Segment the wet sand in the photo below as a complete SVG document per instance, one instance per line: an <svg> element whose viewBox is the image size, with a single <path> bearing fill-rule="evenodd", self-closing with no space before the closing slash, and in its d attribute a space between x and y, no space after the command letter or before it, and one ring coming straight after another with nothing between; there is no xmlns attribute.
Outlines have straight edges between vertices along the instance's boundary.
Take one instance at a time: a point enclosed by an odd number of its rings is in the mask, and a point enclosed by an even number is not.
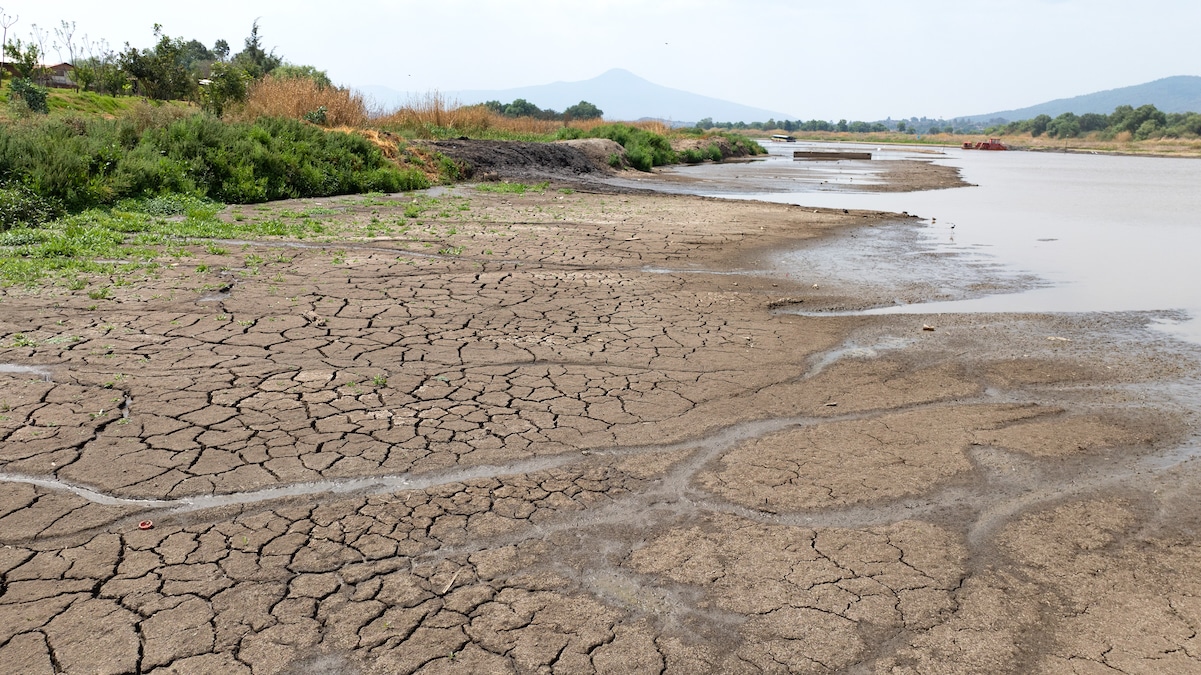
<svg viewBox="0 0 1201 675"><path fill-rule="evenodd" d="M458 187L417 221L403 215L413 196L355 197L229 209L227 217L282 217L318 208L329 221L329 241L230 244L228 256L190 245L191 256L93 300L82 291L5 289L0 310L0 670L17 673L864 672L1196 672L1201 585L1195 462L1188 461L1194 419L1185 392L1198 373L1193 355L1146 328L1140 315L1003 315L917 316L809 316L781 310L860 307L877 301L848 288L761 273L768 254L857 228L886 226L899 216L676 196L574 192L487 194Z"/></svg>

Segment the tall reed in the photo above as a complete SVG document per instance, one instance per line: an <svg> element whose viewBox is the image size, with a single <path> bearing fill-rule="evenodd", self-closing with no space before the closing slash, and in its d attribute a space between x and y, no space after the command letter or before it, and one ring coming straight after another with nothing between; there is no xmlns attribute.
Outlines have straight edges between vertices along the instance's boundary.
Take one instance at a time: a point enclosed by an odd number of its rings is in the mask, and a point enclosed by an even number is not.
<svg viewBox="0 0 1201 675"><path fill-rule="evenodd" d="M362 127L369 121L367 107L362 95L351 90L332 86L321 86L309 78L277 78L269 76L252 85L248 93L246 105L233 116L247 121L266 116L302 119L321 108L325 108L325 123L330 126L339 127L343 126Z"/></svg>
<svg viewBox="0 0 1201 675"><path fill-rule="evenodd" d="M371 124L410 137L434 138L455 135L466 135L478 138L497 138L518 137L532 140L536 138L549 139L561 134L560 130L566 127L586 131L607 123L601 119L567 121L538 119L531 117L506 117L482 105L461 105L457 100L449 98L435 90L411 99L393 112L375 117ZM639 128L661 134L669 130L666 124L655 121L630 123Z"/></svg>

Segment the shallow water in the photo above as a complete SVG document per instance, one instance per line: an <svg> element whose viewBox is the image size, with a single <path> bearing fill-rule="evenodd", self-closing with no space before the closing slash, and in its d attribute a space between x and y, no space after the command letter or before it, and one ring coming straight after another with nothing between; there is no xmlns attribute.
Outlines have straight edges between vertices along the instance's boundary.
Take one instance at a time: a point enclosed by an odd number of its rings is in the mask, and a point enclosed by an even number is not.
<svg viewBox="0 0 1201 675"><path fill-rule="evenodd" d="M48 368L41 366L35 366L16 364L0 364L0 374L24 374L35 375L46 381L50 381L51 373Z"/></svg>
<svg viewBox="0 0 1201 675"><path fill-rule="evenodd" d="M960 168L971 187L908 193L858 192L843 184L836 190L813 189L812 185L780 192L790 181L770 181L783 158L739 166L740 173L764 176L773 189L761 191L762 179L749 180L745 192L714 191L713 196L744 198L821 207L907 212L924 218L911 242L898 242L898 232L884 228L859 232L856 247L881 264L880 275L905 275L907 261L922 255L945 258L937 274L954 276L959 265L967 275L974 266L991 265L1004 276L1038 279L1019 290L948 301L898 305L869 311L877 313L1042 312L1137 311L1183 310L1180 320L1164 319L1156 327L1183 339L1201 344L1201 265L1197 264L1201 239L1201 159L1131 157L1056 153L967 151L950 148L942 155L915 155L903 150L879 153L873 161L921 157ZM778 264L797 273L820 261L821 251L784 254ZM873 270L850 264L844 279L874 281ZM929 281L934 270L915 263L909 273L917 280ZM688 167L689 175L728 172L727 168L708 166Z"/></svg>

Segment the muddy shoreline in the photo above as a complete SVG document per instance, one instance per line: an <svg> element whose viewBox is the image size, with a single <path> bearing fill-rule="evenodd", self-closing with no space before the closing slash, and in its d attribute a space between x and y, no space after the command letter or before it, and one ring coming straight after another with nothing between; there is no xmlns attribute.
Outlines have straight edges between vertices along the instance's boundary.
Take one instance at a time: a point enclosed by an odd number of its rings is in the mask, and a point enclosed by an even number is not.
<svg viewBox="0 0 1201 675"><path fill-rule="evenodd" d="M916 316L804 316L780 311L792 307L853 307L877 301L819 278L765 274L764 255L860 228L889 227L898 215L653 194L574 180L517 196L459 187L437 194L307 200L228 209L228 218L324 217L330 236L315 242L236 242L224 256L198 245L159 273L118 286L103 301L63 289L5 290L0 321L0 374L0 664L21 673L856 672L1085 672L1196 669L1201 613L1193 410L1182 393L1196 382L1196 355L1147 329L1142 315L978 315Z"/></svg>

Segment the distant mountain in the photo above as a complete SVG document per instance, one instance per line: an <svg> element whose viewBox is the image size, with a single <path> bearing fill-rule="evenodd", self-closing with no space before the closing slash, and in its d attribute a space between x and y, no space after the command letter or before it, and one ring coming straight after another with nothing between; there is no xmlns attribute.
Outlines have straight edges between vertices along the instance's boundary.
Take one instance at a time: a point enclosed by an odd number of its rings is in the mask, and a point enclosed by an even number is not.
<svg viewBox="0 0 1201 675"><path fill-rule="evenodd" d="M781 112L766 110L657 85L623 69L612 69L592 79L573 82L562 82L502 90L444 91L443 95L465 105L494 100L508 103L520 97L544 109L562 110L583 100L593 103L603 110L605 118L611 120L636 120L642 118L655 118L692 123L707 117L719 121L764 121L770 118L790 120L793 116ZM413 98L414 92L402 92L381 86L364 86L356 88L384 108L396 108Z"/></svg>
<svg viewBox="0 0 1201 675"><path fill-rule="evenodd" d="M986 122L1000 117L1008 121L1030 119L1044 113L1054 118L1068 111L1077 114L1094 113L1109 114L1120 105L1140 106L1150 104L1165 112L1201 112L1201 76L1174 76L1143 84L1103 91L1071 98L1059 99L1030 107L981 115L973 115L966 118L978 122Z"/></svg>

